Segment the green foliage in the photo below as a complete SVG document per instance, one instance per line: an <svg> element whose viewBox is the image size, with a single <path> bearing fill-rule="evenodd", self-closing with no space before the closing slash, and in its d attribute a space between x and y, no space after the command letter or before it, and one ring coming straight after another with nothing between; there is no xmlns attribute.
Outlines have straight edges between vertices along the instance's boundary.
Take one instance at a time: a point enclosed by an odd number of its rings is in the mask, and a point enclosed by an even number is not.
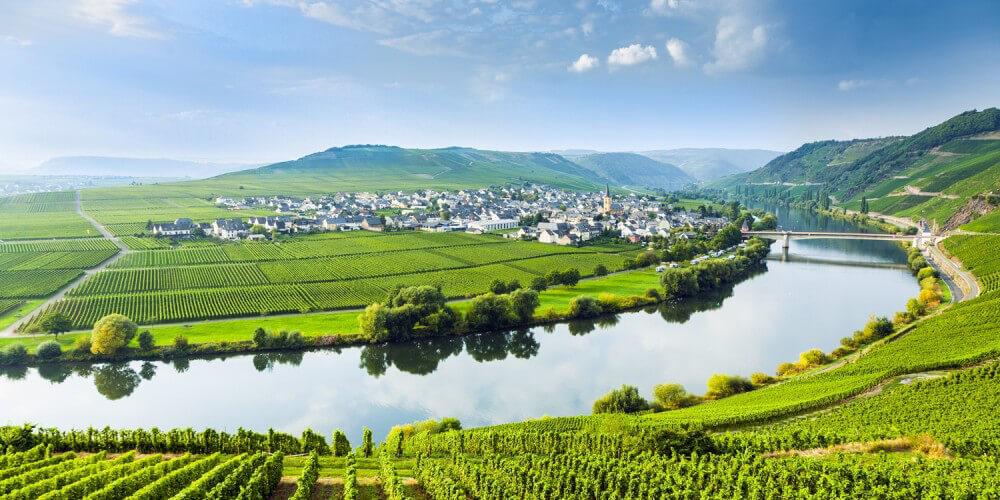
<svg viewBox="0 0 1000 500"><path fill-rule="evenodd" d="M634 386L623 385L620 389L614 390L603 396L594 402L592 412L593 414L614 413L633 413L645 410L649 408L649 403L639 395L638 389Z"/></svg>
<svg viewBox="0 0 1000 500"><path fill-rule="evenodd" d="M591 318L599 316L603 313L603 308L598 300L590 296L585 295L581 295L574 298L570 301L566 315L571 318Z"/></svg>
<svg viewBox="0 0 1000 500"><path fill-rule="evenodd" d="M679 384L659 384L653 387L653 396L656 402L661 408L669 410L687 407L695 403L697 398L687 393L683 386Z"/></svg>
<svg viewBox="0 0 1000 500"><path fill-rule="evenodd" d="M45 341L36 348L36 355L43 360L51 360L57 358L62 355L62 347L58 342L52 341Z"/></svg>
<svg viewBox="0 0 1000 500"><path fill-rule="evenodd" d="M332 444L332 451L334 455L339 457L348 455L351 451L351 446L345 434L339 430L335 430L333 435Z"/></svg>
<svg viewBox="0 0 1000 500"><path fill-rule="evenodd" d="M293 500L311 500L313 495L319 474L319 458L316 452L311 452L301 474L297 480L295 493L290 498Z"/></svg>
<svg viewBox="0 0 1000 500"><path fill-rule="evenodd" d="M745 392L752 391L754 387L750 380L740 376L719 374L713 374L709 379L707 383L708 390L706 397L712 399L719 399L728 397Z"/></svg>
<svg viewBox="0 0 1000 500"><path fill-rule="evenodd" d="M27 348L23 344L17 343L6 346L0 353L0 366L7 365L13 365L22 364L27 360L28 354Z"/></svg>
<svg viewBox="0 0 1000 500"><path fill-rule="evenodd" d="M92 344L91 351L94 354L105 355L114 355L120 348L124 347L127 343L136 333L137 329L137 325L128 318L120 314L111 314L102 318L95 323L91 337Z"/></svg>
<svg viewBox="0 0 1000 500"><path fill-rule="evenodd" d="M72 330L72 321L67 315L57 312L53 312L45 315L39 322L39 327L43 332L56 335Z"/></svg>
<svg viewBox="0 0 1000 500"><path fill-rule="evenodd" d="M146 351L150 350L154 347L155 341L153 336L149 330L145 330L138 334L138 343L141 350Z"/></svg>

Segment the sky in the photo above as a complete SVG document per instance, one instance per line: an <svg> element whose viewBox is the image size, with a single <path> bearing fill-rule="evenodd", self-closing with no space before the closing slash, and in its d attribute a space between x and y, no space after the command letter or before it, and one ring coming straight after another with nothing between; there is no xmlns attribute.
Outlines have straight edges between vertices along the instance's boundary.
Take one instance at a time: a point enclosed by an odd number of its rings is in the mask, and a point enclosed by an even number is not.
<svg viewBox="0 0 1000 500"><path fill-rule="evenodd" d="M55 156L98 155L256 163L286 160L335 146L367 143L419 147L461 146L521 151L579 148L618 151L698 147L761 148L788 151L808 141L911 134L966 110L1000 106L1000 2L993 0L812 0L808 1L694 0L301 0L0 0L0 170L26 169Z"/></svg>

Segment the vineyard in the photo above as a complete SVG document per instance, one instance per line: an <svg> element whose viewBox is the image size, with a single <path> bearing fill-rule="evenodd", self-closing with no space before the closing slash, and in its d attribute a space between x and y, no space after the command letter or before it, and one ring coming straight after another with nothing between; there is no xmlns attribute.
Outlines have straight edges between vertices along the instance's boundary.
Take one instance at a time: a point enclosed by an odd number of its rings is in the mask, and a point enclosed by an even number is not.
<svg viewBox="0 0 1000 500"><path fill-rule="evenodd" d="M83 274L84 270L94 267L116 254L118 249L108 240L94 238L92 239L66 239L25 242L8 242L0 243L0 298L36 298L50 295Z"/></svg>
<svg viewBox="0 0 1000 500"><path fill-rule="evenodd" d="M945 249L954 255L958 256L964 265L975 274L982 286L984 291L1000 290L1000 236L984 235L975 236L967 235L956 235L948 238L943 242Z"/></svg>
<svg viewBox="0 0 1000 500"><path fill-rule="evenodd" d="M454 233L414 233L378 235L369 232L328 238L323 234L279 244L251 242L185 246L130 252L68 292L66 297L47 309L68 314L77 328L88 328L99 318L112 312L124 314L141 324L365 307L398 286L440 284L447 298L464 298L484 293L495 278L529 284L533 278L555 270L578 268L583 276L590 276L599 264L610 270L621 270L626 256L536 243L510 242L496 237ZM89 250L39 257L32 263L21 262L20 257L9 257L12 270L29 264L39 276L34 279L11 273L8 280L48 294L78 275L66 270L52 271L52 276L42 275L61 263L88 264L111 256L115 250ZM6 261L7 254L0 253L0 265Z"/></svg>

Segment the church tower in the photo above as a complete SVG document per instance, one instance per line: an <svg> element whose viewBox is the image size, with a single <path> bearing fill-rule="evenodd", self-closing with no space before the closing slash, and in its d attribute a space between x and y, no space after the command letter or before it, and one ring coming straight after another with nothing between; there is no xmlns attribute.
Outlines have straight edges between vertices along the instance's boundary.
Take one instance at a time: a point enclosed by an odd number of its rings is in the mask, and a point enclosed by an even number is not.
<svg viewBox="0 0 1000 500"><path fill-rule="evenodd" d="M603 211L608 214L611 210L612 199L610 195L610 190L608 184L606 184L606 192L605 196L603 200Z"/></svg>

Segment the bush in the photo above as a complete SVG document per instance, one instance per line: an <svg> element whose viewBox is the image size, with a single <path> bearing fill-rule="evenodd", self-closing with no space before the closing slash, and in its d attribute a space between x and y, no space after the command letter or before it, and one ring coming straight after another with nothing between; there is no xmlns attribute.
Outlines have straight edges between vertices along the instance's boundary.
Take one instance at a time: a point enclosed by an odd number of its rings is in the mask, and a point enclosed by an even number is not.
<svg viewBox="0 0 1000 500"><path fill-rule="evenodd" d="M811 349L811 350L801 353L796 368L800 369L804 369L825 364L829 361L829 359L824 352L818 349Z"/></svg>
<svg viewBox="0 0 1000 500"><path fill-rule="evenodd" d="M706 396L707 398L718 399L749 391L755 389L750 380L743 377L734 375L714 374L709 379L707 383L708 389Z"/></svg>
<svg viewBox="0 0 1000 500"><path fill-rule="evenodd" d="M137 331L137 325L128 318L120 314L110 314L100 319L95 323L91 339L92 344L91 349L92 354L107 355L113 355L129 341L134 337Z"/></svg>
<svg viewBox="0 0 1000 500"><path fill-rule="evenodd" d="M938 272L933 268L928 266L920 269L917 274L917 279L922 282L926 278L931 277L936 279L938 276Z"/></svg>
<svg viewBox="0 0 1000 500"><path fill-rule="evenodd" d="M304 340L302 335L300 331L294 331L289 334L286 343L288 347L298 347L304 344Z"/></svg>
<svg viewBox="0 0 1000 500"><path fill-rule="evenodd" d="M869 321L865 326L863 333L867 343L868 342L876 340L886 337L894 332L894 327L891 321L885 317L877 317L872 316Z"/></svg>
<svg viewBox="0 0 1000 500"><path fill-rule="evenodd" d="M649 299L658 300L656 301L662 300L661 294L659 292L656 288L650 288L645 291L644 296Z"/></svg>
<svg viewBox="0 0 1000 500"><path fill-rule="evenodd" d="M932 304L936 303L940 301L938 294L934 291L929 289L923 288L919 293L917 298L920 302L924 304Z"/></svg>
<svg viewBox="0 0 1000 500"><path fill-rule="evenodd" d="M332 450L335 456L341 457L342 456L346 456L351 450L351 446L345 434L339 430L335 430L333 434Z"/></svg>
<svg viewBox="0 0 1000 500"><path fill-rule="evenodd" d="M770 384L776 382L776 378L761 372L758 372L751 375L751 383L756 386L762 386Z"/></svg>
<svg viewBox="0 0 1000 500"><path fill-rule="evenodd" d="M28 355L28 351L24 345L19 343L15 343L9 345L3 349L2 354L0 357L0 364L12 365L24 363L27 359Z"/></svg>
<svg viewBox="0 0 1000 500"><path fill-rule="evenodd" d="M57 341L46 341L39 345L36 350L36 354L40 359L47 360L58 358L62 353L62 347Z"/></svg>
<svg viewBox="0 0 1000 500"><path fill-rule="evenodd" d="M906 306L908 312L915 317L924 315L926 313L926 309L925 304L921 303L917 298L912 298L908 300Z"/></svg>
<svg viewBox="0 0 1000 500"><path fill-rule="evenodd" d="M508 325L512 317L512 304L509 296L503 295L496 295L492 293L489 293L475 297L472 302L472 304L467 313L466 319L469 326L474 329L494 329L503 327Z"/></svg>
<svg viewBox="0 0 1000 500"><path fill-rule="evenodd" d="M545 277L538 276L533 278L530 286L532 290L539 291L537 292L545 291L548 287L548 283Z"/></svg>
<svg viewBox="0 0 1000 500"><path fill-rule="evenodd" d="M916 319L912 313L904 311L895 313L893 320L894 325L903 325L908 324L914 321Z"/></svg>
<svg viewBox="0 0 1000 500"><path fill-rule="evenodd" d="M509 296L511 311L518 321L523 322L528 322L532 320L536 309L540 304L537 291L528 289L518 288L513 291Z"/></svg>
<svg viewBox="0 0 1000 500"><path fill-rule="evenodd" d="M590 318L598 316L602 313L602 308L600 304L595 298L588 296L577 296L570 301L567 316L571 318Z"/></svg>
<svg viewBox="0 0 1000 500"><path fill-rule="evenodd" d="M836 348L830 353L830 357L834 359L839 359L844 357L854 352L855 349L845 346L841 346Z"/></svg>
<svg viewBox="0 0 1000 500"><path fill-rule="evenodd" d="M141 332L138 336L138 343L141 350L147 351L152 349L155 345L155 340L152 334L148 330Z"/></svg>
<svg viewBox="0 0 1000 500"><path fill-rule="evenodd" d="M74 352L78 354L90 353L92 348L92 342L89 336L81 336L74 342L73 347Z"/></svg>
<svg viewBox="0 0 1000 500"><path fill-rule="evenodd" d="M501 295L507 293L507 285L502 280L496 279L492 281L489 287L490 292L496 295Z"/></svg>
<svg viewBox="0 0 1000 500"><path fill-rule="evenodd" d="M776 375L780 377L781 376L785 376L786 374L790 375L795 369L795 364L788 362L784 362L779 364L776 370Z"/></svg>
<svg viewBox="0 0 1000 500"><path fill-rule="evenodd" d="M596 276L604 276L608 274L609 274L609 272L607 268L602 264L600 264L594 268L593 275Z"/></svg>
<svg viewBox="0 0 1000 500"><path fill-rule="evenodd" d="M594 402L592 410L594 414L611 413L633 413L645 410L649 408L649 403L639 395L638 389L634 386L623 385L620 389L612 391Z"/></svg>
<svg viewBox="0 0 1000 500"><path fill-rule="evenodd" d="M174 348L180 351L186 351L189 347L189 342L186 336L182 335L178 335L174 338L173 345Z"/></svg>
<svg viewBox="0 0 1000 500"><path fill-rule="evenodd" d="M681 384L660 384L653 387L653 396L656 402L663 408L669 410L683 408L692 405L696 400L695 396L688 394Z"/></svg>
<svg viewBox="0 0 1000 500"><path fill-rule="evenodd" d="M269 339L267 332L263 328L259 327L254 330L253 337L253 341L256 347L260 349L267 348ZM364 330L364 328L361 329Z"/></svg>
<svg viewBox="0 0 1000 500"><path fill-rule="evenodd" d="M713 440L704 430L698 429L694 430L678 429L657 429L645 434L641 445L642 449L662 455L670 456L674 454L683 455L715 453L717 449Z"/></svg>

